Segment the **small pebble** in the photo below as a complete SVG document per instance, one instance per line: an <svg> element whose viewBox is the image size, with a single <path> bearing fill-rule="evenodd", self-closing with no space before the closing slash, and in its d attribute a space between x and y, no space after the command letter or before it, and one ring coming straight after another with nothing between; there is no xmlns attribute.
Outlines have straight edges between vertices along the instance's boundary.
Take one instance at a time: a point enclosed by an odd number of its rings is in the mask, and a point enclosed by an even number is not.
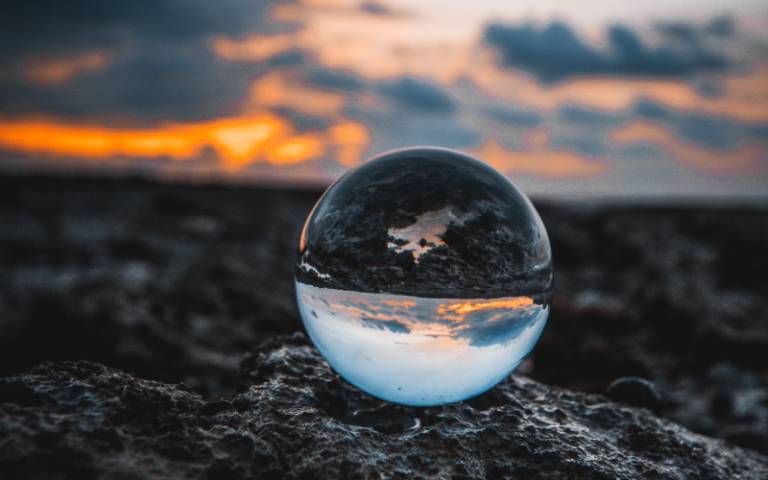
<svg viewBox="0 0 768 480"><path fill-rule="evenodd" d="M615 401L639 407L647 408L656 411L660 408L662 401L661 395L653 383L645 379L637 377L621 377L610 384L606 391L606 395Z"/></svg>

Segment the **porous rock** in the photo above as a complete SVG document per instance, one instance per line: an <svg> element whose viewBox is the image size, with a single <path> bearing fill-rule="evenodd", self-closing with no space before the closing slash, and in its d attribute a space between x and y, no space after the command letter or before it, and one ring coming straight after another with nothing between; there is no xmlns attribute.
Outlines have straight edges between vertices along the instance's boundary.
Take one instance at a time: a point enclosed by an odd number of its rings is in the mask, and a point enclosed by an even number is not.
<svg viewBox="0 0 768 480"><path fill-rule="evenodd" d="M648 408L655 411L659 409L662 403L662 397L652 382L642 378L636 377L621 377L610 384L606 391L607 396L616 401L640 407Z"/></svg>
<svg viewBox="0 0 768 480"><path fill-rule="evenodd" d="M459 478L759 479L768 477L768 459L756 453L688 431L647 411L613 403L603 396L583 394L549 386L515 375L488 393L464 403L425 409L407 408L376 400L349 386L334 374L301 334L273 338L247 356L241 365L242 383L237 393L226 399L207 401L184 386L144 380L124 372L86 361L41 364L29 372L0 379L0 470L5 478Z"/></svg>

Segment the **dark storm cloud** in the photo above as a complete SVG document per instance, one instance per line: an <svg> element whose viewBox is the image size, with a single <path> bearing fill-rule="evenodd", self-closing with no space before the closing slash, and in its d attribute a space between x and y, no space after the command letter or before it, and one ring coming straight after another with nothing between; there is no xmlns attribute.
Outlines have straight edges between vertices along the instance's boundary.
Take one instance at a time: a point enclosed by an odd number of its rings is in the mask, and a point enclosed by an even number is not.
<svg viewBox="0 0 768 480"><path fill-rule="evenodd" d="M40 112L73 115L92 115L109 117L117 115L135 116L151 119L189 119L210 117L233 108L245 93L250 80L258 68L244 65L233 65L219 59L205 48L182 47L171 51L147 49L122 55L104 70L88 74L61 85L37 86L24 82L15 82L0 92L0 107L5 113Z"/></svg>
<svg viewBox="0 0 768 480"><path fill-rule="evenodd" d="M123 114L148 118L179 119L210 117L233 109L234 103L244 95L249 79L270 65L236 65L217 58L210 48L210 41L215 35L240 36L256 31L265 32L288 27L273 24L267 16L267 1L226 0L213 3L201 0L161 0L150 2L108 2L97 0L75 0L66 2L34 0L6 5L0 18L0 65L6 71L14 71L16 75L6 75L0 84L0 111L8 113L31 111L71 115L87 114L107 117ZM105 51L111 60L104 69L75 78L60 85L36 86L20 75L23 62L33 58L65 57L92 50ZM294 53L274 61L294 64L303 60Z"/></svg>
<svg viewBox="0 0 768 480"><path fill-rule="evenodd" d="M592 128L608 128L613 127L625 117L625 114L605 111L572 104L566 104L558 108L558 119L573 124L585 126Z"/></svg>
<svg viewBox="0 0 768 480"><path fill-rule="evenodd" d="M726 15L723 15L712 18L705 28L705 31L710 34L715 36L726 37L734 36L736 32L736 25L735 20L730 16Z"/></svg>
<svg viewBox="0 0 768 480"><path fill-rule="evenodd" d="M543 115L537 112L519 107L508 106L508 105L497 104L489 106L485 109L485 113L493 119L505 125L515 127L530 128L535 127L541 124L543 120Z"/></svg>
<svg viewBox="0 0 768 480"><path fill-rule="evenodd" d="M700 115L684 114L675 119L674 124L675 130L683 139L694 142L712 149L734 147L738 145L739 139L743 139L742 130L741 126L736 122Z"/></svg>
<svg viewBox="0 0 768 480"><path fill-rule="evenodd" d="M255 26L268 27L271 22L265 16L266 6L273 2L254 0L221 0L214 3L203 0L167 0L124 2L107 2L100 0L74 0L63 2L52 0L30 0L26 1L5 2L0 22L0 47L4 58L35 53L65 52L73 48L98 47L120 44L124 42L195 41L213 34L237 35L247 32Z"/></svg>
<svg viewBox="0 0 768 480"><path fill-rule="evenodd" d="M763 143L768 145L768 124L760 124L756 125L752 125L746 128L749 134Z"/></svg>
<svg viewBox="0 0 768 480"><path fill-rule="evenodd" d="M607 137L609 131L631 118L628 112L613 112L590 108L581 105L565 104L558 108L553 120L553 130L550 141L551 149L571 151L587 157L596 157L605 155L609 148Z"/></svg>
<svg viewBox="0 0 768 480"><path fill-rule="evenodd" d="M353 92L358 91L364 87L364 83L362 79L353 73L344 71L324 69L315 67L308 70L306 74L306 80L309 84L322 89L347 92Z"/></svg>
<svg viewBox="0 0 768 480"><path fill-rule="evenodd" d="M649 100L641 100L634 105L634 113L643 118L651 120L659 120L668 119L671 114L671 110L660 103Z"/></svg>
<svg viewBox="0 0 768 480"><path fill-rule="evenodd" d="M297 67L305 64L308 62L307 57L307 53L298 48L293 48L277 54L260 63L260 65L278 68L281 67Z"/></svg>
<svg viewBox="0 0 768 480"><path fill-rule="evenodd" d="M360 3L358 7L362 12L372 15L390 17L394 17L401 16L405 15L405 12L399 10L391 7L382 3L374 1L365 1Z"/></svg>
<svg viewBox="0 0 768 480"><path fill-rule="evenodd" d="M704 42L710 37L715 37L722 40L726 38L735 36L736 32L736 24L733 18L726 15L713 17L705 25L700 25L683 21L664 21L658 22L655 26L656 30L668 40L684 43L691 45L699 45Z"/></svg>
<svg viewBox="0 0 768 480"><path fill-rule="evenodd" d="M390 98L403 107L415 110L441 113L453 111L455 107L454 103L449 94L435 84L423 79L411 77L401 77L396 79L383 81L378 87L379 92L384 96Z"/></svg>
<svg viewBox="0 0 768 480"><path fill-rule="evenodd" d="M387 330L393 333L407 334L411 332L411 330L407 325L395 320L381 320L370 317L361 317L360 322L365 326L381 330ZM388 309L384 308L385 312Z"/></svg>
<svg viewBox="0 0 768 480"><path fill-rule="evenodd" d="M593 133L560 131L557 131L552 134L549 145L552 150L573 152L586 157L598 157L603 155L608 151L609 147L605 137L601 132L597 131Z"/></svg>
<svg viewBox="0 0 768 480"><path fill-rule="evenodd" d="M699 42L700 38L700 30L691 24L677 21L679 22L661 22L656 25L657 31L670 40L691 44L695 44Z"/></svg>
<svg viewBox="0 0 768 480"><path fill-rule="evenodd" d="M608 45L607 49L596 48L583 41L569 26L561 22L554 22L542 28L530 24L512 25L491 22L484 31L484 41L499 53L501 61L505 66L527 70L543 81L554 82L570 76L597 75L678 77L701 72L718 72L730 67L728 60L715 51L700 44L668 39L659 46L649 46L632 30L619 24L610 28L607 37ZM690 32L678 25L670 28L677 37L696 37L701 34L698 30Z"/></svg>
<svg viewBox="0 0 768 480"><path fill-rule="evenodd" d="M637 118L645 119L663 124L670 129L683 140L709 149L735 148L746 143L758 142L763 143L768 141L768 125L764 122L747 122L735 120L731 118L681 111L668 107L660 103L645 100L637 103L631 113Z"/></svg>
<svg viewBox="0 0 768 480"><path fill-rule="evenodd" d="M456 106L449 93L439 86L429 80L421 78L408 76L395 77L381 81L373 81L363 78L357 74L349 71L328 69L317 66L312 66L305 69L304 79L309 85L324 90L336 91L346 93L354 93L362 91L374 92L384 98L392 101L399 107L422 113L441 112L452 112Z"/></svg>

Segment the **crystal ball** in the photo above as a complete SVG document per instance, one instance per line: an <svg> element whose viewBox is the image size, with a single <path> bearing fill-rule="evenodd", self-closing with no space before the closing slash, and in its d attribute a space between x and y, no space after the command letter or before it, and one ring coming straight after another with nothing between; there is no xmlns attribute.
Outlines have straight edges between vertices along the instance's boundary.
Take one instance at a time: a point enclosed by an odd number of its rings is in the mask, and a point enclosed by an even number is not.
<svg viewBox="0 0 768 480"><path fill-rule="evenodd" d="M551 250L546 230L532 203L508 179L484 163L455 151L437 148L412 148L383 153L344 175L327 189L310 213L302 231L295 270L296 297L301 317L312 342L333 368L350 383L375 397L405 405L427 406L462 401L486 391L505 378L532 349L541 334L549 314L553 276Z"/></svg>

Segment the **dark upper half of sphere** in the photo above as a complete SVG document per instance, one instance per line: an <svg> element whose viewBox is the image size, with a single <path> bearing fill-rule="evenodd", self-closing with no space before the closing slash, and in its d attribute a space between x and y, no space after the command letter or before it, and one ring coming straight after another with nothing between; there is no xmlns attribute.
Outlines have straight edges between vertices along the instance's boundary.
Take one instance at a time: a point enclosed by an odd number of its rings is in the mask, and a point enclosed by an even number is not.
<svg viewBox="0 0 768 480"><path fill-rule="evenodd" d="M297 280L316 286L366 292L384 292L418 296L449 298L484 298L523 295L546 295L551 288L552 278L551 252L546 232L538 214L525 196L503 176L490 167L470 157L451 150L434 148L413 148L391 152L377 157L339 179L322 196L308 218L302 233L296 271Z"/></svg>

